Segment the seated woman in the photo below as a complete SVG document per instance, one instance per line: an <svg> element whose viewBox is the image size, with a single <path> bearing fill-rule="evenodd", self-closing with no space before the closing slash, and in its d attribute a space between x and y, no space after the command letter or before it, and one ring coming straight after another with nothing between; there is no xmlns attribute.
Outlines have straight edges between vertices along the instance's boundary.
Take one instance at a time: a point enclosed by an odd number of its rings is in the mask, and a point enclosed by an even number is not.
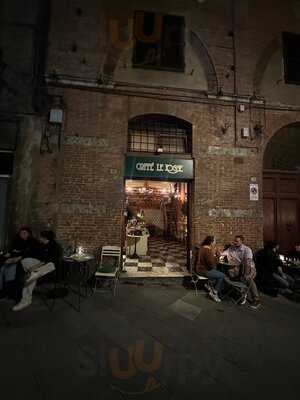
<svg viewBox="0 0 300 400"><path fill-rule="evenodd" d="M55 240L55 235L53 231L42 231L40 234L39 241L40 245L36 249L35 253L32 254L32 258L25 258L22 263L23 273L23 279L17 281L17 286L16 290L19 301L13 308L13 311L19 311L31 305L32 301L32 294L36 284L36 281L31 282L29 285L25 285L26 274L36 270L43 265L48 264L53 264L54 270L58 265L60 261L62 253L61 249L59 245Z"/></svg>
<svg viewBox="0 0 300 400"><path fill-rule="evenodd" d="M18 262L24 258L30 256L34 252L37 247L37 240L33 237L31 229L27 227L22 227L18 232L10 247L9 252L4 255L4 261L1 267L0 274L0 293L1 298L7 297L7 295L11 294L11 284L15 281L17 273L17 266Z"/></svg>
<svg viewBox="0 0 300 400"><path fill-rule="evenodd" d="M207 277L208 279L214 283L215 292L209 292L209 295L214 301L219 302L221 301L219 296L223 288L225 275L221 272L216 269L218 261L218 257L215 245L215 241L214 236L207 236L202 243L199 249L195 268L197 273Z"/></svg>
<svg viewBox="0 0 300 400"><path fill-rule="evenodd" d="M261 281L274 287L278 289L279 293L284 294L292 294L294 289L294 279L290 276L284 273L282 267L282 262L280 259L278 251L279 247L277 243L273 241L268 241L265 245L262 251L260 252L258 260L259 264L260 277Z"/></svg>

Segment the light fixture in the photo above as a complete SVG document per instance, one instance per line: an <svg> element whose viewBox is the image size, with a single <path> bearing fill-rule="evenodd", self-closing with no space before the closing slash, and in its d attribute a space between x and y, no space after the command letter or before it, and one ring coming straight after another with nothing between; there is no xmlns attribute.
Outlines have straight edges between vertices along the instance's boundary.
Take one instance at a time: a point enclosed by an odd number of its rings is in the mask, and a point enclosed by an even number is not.
<svg viewBox="0 0 300 400"><path fill-rule="evenodd" d="M63 109L57 108L51 108L49 114L49 123L53 124L57 124L62 125L63 123L63 118L64 114Z"/></svg>
<svg viewBox="0 0 300 400"><path fill-rule="evenodd" d="M79 246L77 249L76 254L81 255L85 254L84 253L84 250L82 246Z"/></svg>
<svg viewBox="0 0 300 400"><path fill-rule="evenodd" d="M48 153L53 153L53 146L56 146L59 151L61 144L61 137L64 121L64 104L63 100L61 96L53 96L50 100L50 106L48 115L48 119L46 123L42 134L40 146L40 152L43 153L47 152Z"/></svg>
<svg viewBox="0 0 300 400"><path fill-rule="evenodd" d="M156 151L158 153L163 153L163 148L162 147L158 147Z"/></svg>

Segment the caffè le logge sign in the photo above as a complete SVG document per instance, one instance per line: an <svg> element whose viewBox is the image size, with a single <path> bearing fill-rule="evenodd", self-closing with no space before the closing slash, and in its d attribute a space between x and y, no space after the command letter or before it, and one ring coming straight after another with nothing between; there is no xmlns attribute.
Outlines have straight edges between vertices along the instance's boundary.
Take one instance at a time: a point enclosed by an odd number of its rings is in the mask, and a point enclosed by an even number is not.
<svg viewBox="0 0 300 400"><path fill-rule="evenodd" d="M125 166L125 177L130 179L139 178L145 178L173 180L189 180L193 179L194 169L193 160L189 159L176 159L172 158L150 157L143 157L127 156Z"/></svg>

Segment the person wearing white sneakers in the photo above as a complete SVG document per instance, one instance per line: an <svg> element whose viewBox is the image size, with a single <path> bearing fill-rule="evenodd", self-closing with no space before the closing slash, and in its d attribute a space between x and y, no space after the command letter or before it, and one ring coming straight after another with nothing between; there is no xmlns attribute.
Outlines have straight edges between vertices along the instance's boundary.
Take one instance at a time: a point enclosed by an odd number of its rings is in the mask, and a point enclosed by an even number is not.
<svg viewBox="0 0 300 400"><path fill-rule="evenodd" d="M207 277L211 281L213 286L209 286L209 295L211 299L217 302L221 302L220 295L222 291L224 283L225 275L224 273L217 270L218 257L218 253L215 246L215 240L214 236L207 236L202 243L198 253L198 257L196 263L196 272Z"/></svg>
<svg viewBox="0 0 300 400"><path fill-rule="evenodd" d="M58 264L61 254L61 248L55 240L55 234L51 231L42 231L39 238L40 246L36 253L36 258L26 258L21 261L23 270L25 271L25 279L19 283L17 289L20 300L12 309L14 311L19 311L31 305L32 301L32 294L37 282L37 278L55 270L55 266Z"/></svg>

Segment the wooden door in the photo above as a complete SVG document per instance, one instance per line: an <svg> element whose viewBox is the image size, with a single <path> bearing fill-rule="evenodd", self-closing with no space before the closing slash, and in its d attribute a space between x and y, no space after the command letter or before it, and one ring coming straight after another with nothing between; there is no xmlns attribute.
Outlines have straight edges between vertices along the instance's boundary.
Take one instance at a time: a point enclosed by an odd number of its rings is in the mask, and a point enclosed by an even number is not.
<svg viewBox="0 0 300 400"><path fill-rule="evenodd" d="M278 240L281 246L282 251L287 252L290 250L293 244L299 237L299 226L298 203L298 199L279 198L278 203Z"/></svg>
<svg viewBox="0 0 300 400"><path fill-rule="evenodd" d="M264 173L263 188L264 223L264 241L275 240L279 242L282 253L287 253L292 247L295 241L300 239L300 174L271 173Z"/></svg>
<svg viewBox="0 0 300 400"><path fill-rule="evenodd" d="M276 211L276 199L270 198L264 198L263 201L264 223L264 241L275 241L276 239L276 216L277 218Z"/></svg>

